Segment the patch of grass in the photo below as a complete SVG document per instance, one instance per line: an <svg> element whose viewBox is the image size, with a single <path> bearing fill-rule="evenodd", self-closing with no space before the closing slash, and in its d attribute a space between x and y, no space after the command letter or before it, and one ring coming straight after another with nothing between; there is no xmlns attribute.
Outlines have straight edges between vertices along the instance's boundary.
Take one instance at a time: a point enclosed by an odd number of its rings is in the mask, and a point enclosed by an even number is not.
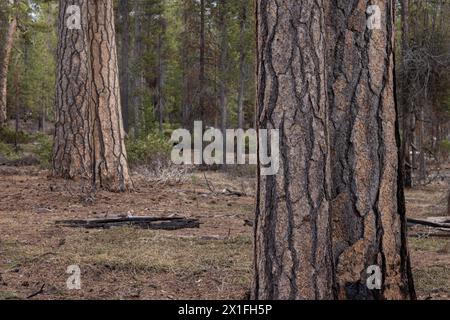
<svg viewBox="0 0 450 320"><path fill-rule="evenodd" d="M62 254L74 262L85 264L100 264L116 270L130 271L149 271L158 273L195 274L211 270L229 270L229 272L249 272L251 265L251 237L237 237L226 240L204 240L166 237L157 231L138 230L130 228L118 228L94 233L83 240L73 239Z"/></svg>
<svg viewBox="0 0 450 320"><path fill-rule="evenodd" d="M450 240L445 239L433 238L410 238L409 241L409 245L411 250L427 251L436 252L440 251L444 249L450 244Z"/></svg>
<svg viewBox="0 0 450 320"><path fill-rule="evenodd" d="M20 299L16 292L10 291L0 291L0 300L15 300Z"/></svg>
<svg viewBox="0 0 450 320"><path fill-rule="evenodd" d="M436 291L448 292L450 288L450 266L434 266L424 269L417 269L413 270L414 280L415 278L415 284L417 291L425 293L428 295Z"/></svg>

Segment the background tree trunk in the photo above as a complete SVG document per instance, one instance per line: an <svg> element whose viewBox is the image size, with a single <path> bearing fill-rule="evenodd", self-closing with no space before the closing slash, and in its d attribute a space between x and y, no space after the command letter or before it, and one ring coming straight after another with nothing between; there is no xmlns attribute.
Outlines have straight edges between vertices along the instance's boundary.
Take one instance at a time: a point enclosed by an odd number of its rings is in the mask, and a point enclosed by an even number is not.
<svg viewBox="0 0 450 320"><path fill-rule="evenodd" d="M328 194L329 177L326 82L325 73L325 50L323 4L321 0L286 1L257 0L257 120L259 129L280 129L280 172L273 176L258 176L255 228L254 277L252 295L253 299L329 299L333 297L332 290L333 281Z"/></svg>
<svg viewBox="0 0 450 320"><path fill-rule="evenodd" d="M409 96L408 84L406 79L407 75L405 73L399 82L401 91L400 92L400 102L402 113L402 148L401 161L404 174L404 183L406 188L411 188L413 184L412 179L412 159L411 155L412 147L411 149L412 139L412 123L413 112L411 102ZM406 58L409 48L409 0L401 0L401 18L402 24L401 57L402 69L405 70Z"/></svg>
<svg viewBox="0 0 450 320"><path fill-rule="evenodd" d="M2 4L0 9L1 13L0 32L0 127L7 122L7 82L9 65L12 47L14 38L17 28L17 19L14 15L11 19L9 16L7 5Z"/></svg>
<svg viewBox="0 0 450 320"><path fill-rule="evenodd" d="M92 175L92 166L93 146L92 135L93 121L90 109L91 92L90 73L90 49L87 20L87 0L77 0L70 4L66 1L60 0L59 5L58 46L57 54L58 60L57 68L55 130L53 156L53 175L68 179L90 179ZM65 13L71 4L80 6L81 12L81 30L68 30L66 22L69 16Z"/></svg>
<svg viewBox="0 0 450 320"><path fill-rule="evenodd" d="M108 190L118 192L122 192L133 188L128 168L126 151L124 143L124 131L122 121L120 93L118 70L118 63L115 36L114 14L112 0L89 1L88 11L89 23L89 37L91 44L90 52L91 66L91 86L93 90L91 94L91 107L94 114L94 132L93 136L94 146L94 156L93 163L94 171L93 178L95 183Z"/></svg>
<svg viewBox="0 0 450 320"><path fill-rule="evenodd" d="M394 68L394 1L379 0L369 2L381 8L381 29L370 30L366 27L368 0L351 0L344 3L338 0L327 1L328 51L329 74L328 87L330 107L330 126L333 200L331 206L336 286L339 299L406 299L415 297L407 248L405 212L402 177L399 165L399 136L395 97ZM367 268L372 265L378 265L382 271L383 281L381 290L369 290L366 284Z"/></svg>
<svg viewBox="0 0 450 320"><path fill-rule="evenodd" d="M199 52L200 50L199 61L199 69L200 67L199 74L199 113L201 121L205 122L206 118L205 117L205 83L206 79L205 74L205 66L206 62L205 58L206 44L206 20L205 14L206 16L205 0L200 0L200 45ZM203 124L206 125L206 123Z"/></svg>
<svg viewBox="0 0 450 320"><path fill-rule="evenodd" d="M121 80L120 85L121 91L122 111L124 131L129 132L129 51L130 47L129 42L130 38L129 25L129 17L130 9L128 0L120 0L119 5L119 10L120 24L122 29L121 40L121 57L120 70Z"/></svg>
<svg viewBox="0 0 450 320"><path fill-rule="evenodd" d="M224 164L226 159L226 130L228 126L228 110L227 87L227 80L226 80L228 65L228 34L226 16L227 13L226 0L221 0L219 3L219 14L220 36L220 44L219 51L220 49L219 66L218 64L219 72L219 108L221 111L221 131L224 136L223 155Z"/></svg>
<svg viewBox="0 0 450 320"><path fill-rule="evenodd" d="M238 128L244 128L244 109L243 111L244 104L245 82L245 60L246 56L245 45L245 29L247 17L247 6L244 1L241 8L240 23L239 46L240 46L239 51L239 77L238 100L238 110L237 114L238 120Z"/></svg>

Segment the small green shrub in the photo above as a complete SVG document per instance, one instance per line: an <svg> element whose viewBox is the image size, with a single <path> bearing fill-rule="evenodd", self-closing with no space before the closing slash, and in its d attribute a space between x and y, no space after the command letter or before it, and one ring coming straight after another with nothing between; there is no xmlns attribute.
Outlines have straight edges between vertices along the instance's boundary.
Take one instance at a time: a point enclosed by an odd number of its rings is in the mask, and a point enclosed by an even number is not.
<svg viewBox="0 0 450 320"><path fill-rule="evenodd" d="M450 154L450 140L446 139L444 139L439 142L439 152L441 156L442 157L447 159Z"/></svg>
<svg viewBox="0 0 450 320"><path fill-rule="evenodd" d="M6 126L2 126L4 127L0 127L0 141L5 143L8 144L13 144L17 141L18 144L22 144L29 143L31 139L30 135L22 131L18 131L16 135L16 131Z"/></svg>
<svg viewBox="0 0 450 320"><path fill-rule="evenodd" d="M37 134L35 135L34 136L35 144L33 152L35 154L39 161L42 167L47 169L50 168L51 164L52 155L53 149L53 140L51 136L44 134Z"/></svg>
<svg viewBox="0 0 450 320"><path fill-rule="evenodd" d="M19 154L17 154L12 146L1 141L0 142L0 158L3 157L7 159L8 160L15 160L19 158Z"/></svg>
<svg viewBox="0 0 450 320"><path fill-rule="evenodd" d="M134 166L145 165L150 165L156 161L168 161L169 159L172 146L168 139L161 135L157 133L151 133L145 137L137 140L130 139L126 141L127 148L128 158L130 165Z"/></svg>

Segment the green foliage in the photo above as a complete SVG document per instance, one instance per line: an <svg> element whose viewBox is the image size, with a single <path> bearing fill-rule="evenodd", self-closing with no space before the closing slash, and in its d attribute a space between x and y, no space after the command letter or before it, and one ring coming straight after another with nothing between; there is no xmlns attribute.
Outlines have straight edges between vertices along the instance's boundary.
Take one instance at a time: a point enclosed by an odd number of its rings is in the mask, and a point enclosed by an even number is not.
<svg viewBox="0 0 450 320"><path fill-rule="evenodd" d="M49 169L51 166L53 146L53 140L51 136L42 133L34 134L34 143L33 152L36 156L39 161L41 166L46 169Z"/></svg>
<svg viewBox="0 0 450 320"><path fill-rule="evenodd" d="M16 160L19 156L15 151L12 146L1 141L0 142L0 158L3 157L7 159L8 160Z"/></svg>
<svg viewBox="0 0 450 320"><path fill-rule="evenodd" d="M29 143L30 141L30 136L26 133L22 131L18 131L17 133L12 129L6 126L2 126L4 127L0 127L0 142L2 142L8 144L13 144L17 142L19 144Z"/></svg>
<svg viewBox="0 0 450 320"><path fill-rule="evenodd" d="M439 142L439 149L441 156L448 157L450 154L450 140L446 139L444 139Z"/></svg>
<svg viewBox="0 0 450 320"><path fill-rule="evenodd" d="M126 141L127 148L128 158L130 165L152 165L153 162L159 160L168 161L170 154L172 146L168 139L162 135L158 133L152 133L141 139L133 140L130 139Z"/></svg>

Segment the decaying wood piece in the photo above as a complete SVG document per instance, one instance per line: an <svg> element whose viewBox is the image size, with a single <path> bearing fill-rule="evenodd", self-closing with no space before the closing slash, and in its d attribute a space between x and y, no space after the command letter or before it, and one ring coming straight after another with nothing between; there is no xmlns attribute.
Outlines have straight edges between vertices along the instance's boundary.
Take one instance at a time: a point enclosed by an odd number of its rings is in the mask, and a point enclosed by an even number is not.
<svg viewBox="0 0 450 320"><path fill-rule="evenodd" d="M418 219L408 218L407 220L408 224L412 224L421 225L429 227L438 228L450 229L450 217L430 217L426 219Z"/></svg>
<svg viewBox="0 0 450 320"><path fill-rule="evenodd" d="M55 222L56 224L69 227L92 229L108 229L113 227L130 226L135 226L146 229L159 230L174 230L190 228L200 228L200 223L198 219L190 219L179 217L119 217L117 218L94 219L68 220L59 220Z"/></svg>

